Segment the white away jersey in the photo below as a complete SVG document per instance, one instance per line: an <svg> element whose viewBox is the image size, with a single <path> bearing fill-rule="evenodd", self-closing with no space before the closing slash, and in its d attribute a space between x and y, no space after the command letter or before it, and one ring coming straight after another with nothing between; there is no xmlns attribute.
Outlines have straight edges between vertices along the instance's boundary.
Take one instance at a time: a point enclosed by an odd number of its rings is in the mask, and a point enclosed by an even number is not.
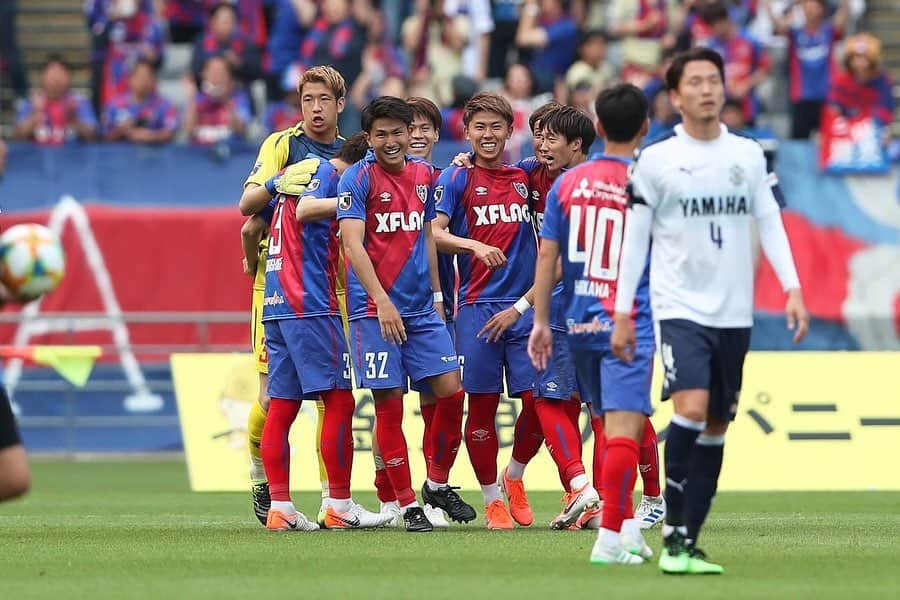
<svg viewBox="0 0 900 600"><path fill-rule="evenodd" d="M653 210L650 279L651 306L655 319L687 319L706 326L727 328L752 326L754 273L752 221L778 211L780 207L773 192L778 180L768 173L763 150L754 140L733 134L723 124L721 136L712 141L692 139L679 124L673 134L643 149L633 167L629 185L631 203L645 203Z"/></svg>

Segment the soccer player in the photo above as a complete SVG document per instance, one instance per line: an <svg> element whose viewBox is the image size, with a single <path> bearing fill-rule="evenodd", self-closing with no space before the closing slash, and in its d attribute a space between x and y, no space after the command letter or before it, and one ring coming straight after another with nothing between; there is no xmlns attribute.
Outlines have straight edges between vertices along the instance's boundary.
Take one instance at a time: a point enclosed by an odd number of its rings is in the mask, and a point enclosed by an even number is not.
<svg viewBox="0 0 900 600"><path fill-rule="evenodd" d="M5 387L2 383L2 374L0 374L0 501L10 500L24 495L30 487L31 475L28 464L26 452L18 431ZM22 303L29 302L34 299L24 299L14 298L4 286L0 285L0 306L9 302Z"/></svg>
<svg viewBox="0 0 900 600"><path fill-rule="evenodd" d="M406 531L421 532L433 530L412 489L407 444L402 429L402 397L408 378L415 382L427 380L437 400L430 446L433 453L428 469L426 502L447 512L452 521L472 521L476 512L446 484L460 443L464 395L460 385L458 360L445 324L437 267L437 255L430 223L434 216L432 166L407 156L413 110L403 99L379 96L363 110L361 122L373 151L343 174L339 183L338 214L342 242L350 265L347 276L348 304L353 359L358 386L372 389L376 414L375 432L387 473L403 512Z"/></svg>
<svg viewBox="0 0 900 600"><path fill-rule="evenodd" d="M640 89L626 83L602 92L595 101L599 130L604 140L604 153L558 177L548 196L535 283L535 317L528 349L537 369L545 369L556 351L551 328L551 291L558 259L562 261L562 297L569 341L582 394L589 398L595 411L603 415L607 438L606 453L601 476L604 501L601 525L591 555L592 564L641 564L652 555L633 516L631 495L636 478L640 440L646 418L651 413L650 386L654 348L652 320L646 293L628 311L634 312L642 338L635 361L626 363L612 355L609 336L613 304L617 291L617 276L627 200L625 192L630 159L648 129L648 103ZM571 430L560 443L569 447L581 441ZM647 269L643 273L646 292Z"/></svg>
<svg viewBox="0 0 900 600"><path fill-rule="evenodd" d="M350 481L353 453L352 419L355 406L350 379L350 360L343 331L336 292L339 245L335 217L305 222L298 220L298 205L317 198L336 198L339 175L365 155L368 145L364 135L358 134L345 143L333 159L322 162L307 186L303 198L281 194L274 200L266 272L266 291L263 306L263 318L269 362L269 395L271 399L262 438L261 449L272 498L267 523L269 530L318 529L292 505L289 488L290 462L289 431L304 398L313 399L321 396L324 406L320 451L326 469L329 489L323 522L326 529L374 528L383 525L390 517L367 511L350 498Z"/></svg>
<svg viewBox="0 0 900 600"><path fill-rule="evenodd" d="M305 159L310 153L325 159L333 157L344 140L338 136L337 119L344 106L346 89L343 77L330 66L317 66L308 69L298 83L305 120L291 128L271 133L262 144L255 163L245 183L239 204L242 214L249 217L242 229L245 273L255 277L253 289L252 343L260 380L258 401L252 405L248 421L248 444L251 457L251 490L254 512L262 524L266 523L270 500L270 496L259 447L269 402L266 351L263 326L261 322L265 281L266 252L268 221L255 215L264 209L277 193L300 195L320 163L318 159ZM323 488L323 497L328 494L324 465L320 462L320 472ZM323 419L322 408L319 404L319 423Z"/></svg>
<svg viewBox="0 0 900 600"><path fill-rule="evenodd" d="M786 292L787 323L798 343L808 331L808 316L780 212L776 178L767 172L763 150L755 141L730 133L718 119L725 99L723 59L711 49L696 48L676 56L666 75L666 85L683 121L670 136L646 147L633 165L612 339L613 352L628 364L641 362L642 334L636 333L633 321L635 290L644 286L648 250L650 255L650 292L654 318L657 323L664 371L663 399L672 398L674 414L668 429L665 450L667 520L663 527L664 547L658 564L664 573L719 574L724 568L709 561L696 542L711 505L722 463L725 434L736 414L744 359L749 346L753 314L754 251L752 227L756 224L761 245Z"/></svg>
<svg viewBox="0 0 900 600"><path fill-rule="evenodd" d="M535 373L527 357L527 337L531 327L530 296L537 248L528 199L528 178L522 169L504 166L502 160L505 145L512 132L513 112L507 100L494 93L480 93L468 101L462 118L475 155L473 168L453 166L442 172L435 190L437 217L432 225L439 250L457 255L460 277L457 346L463 366L463 386L469 397L469 411L466 426L466 443L470 459L484 496L486 525L490 529L513 529L513 517L522 526L530 525L533 519L531 512L510 514L499 489L497 459L499 449L495 423L505 371L509 395L523 397L523 402L532 402L532 389Z"/></svg>

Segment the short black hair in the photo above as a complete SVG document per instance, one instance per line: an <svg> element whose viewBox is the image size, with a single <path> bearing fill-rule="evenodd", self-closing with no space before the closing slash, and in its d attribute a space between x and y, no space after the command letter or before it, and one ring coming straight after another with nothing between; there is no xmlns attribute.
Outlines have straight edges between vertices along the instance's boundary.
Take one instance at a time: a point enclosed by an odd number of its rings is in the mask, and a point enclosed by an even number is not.
<svg viewBox="0 0 900 600"><path fill-rule="evenodd" d="M211 18L220 10L225 9L230 10L238 18L238 11L236 6L232 2L226 1L219 1L212 5L209 10L209 17Z"/></svg>
<svg viewBox="0 0 900 600"><path fill-rule="evenodd" d="M408 126L412 123L413 117L412 109L406 101L399 98L387 96L381 96L376 98L363 109L361 116L361 127L363 131L370 132L374 123L377 119L394 119L403 122Z"/></svg>
<svg viewBox="0 0 900 600"><path fill-rule="evenodd" d="M599 121L602 125L605 137L610 141L617 142L628 142L634 139L639 133L648 117L649 103L644 93L634 84L619 84L600 93L595 102L595 108Z"/></svg>
<svg viewBox="0 0 900 600"><path fill-rule="evenodd" d="M346 139L334 157L348 164L353 164L363 159L369 147L365 132L359 132Z"/></svg>
<svg viewBox="0 0 900 600"><path fill-rule="evenodd" d="M727 6L722 2L714 2L702 7L700 10L700 16L707 24L711 25L726 20L730 20L730 15Z"/></svg>
<svg viewBox="0 0 900 600"><path fill-rule="evenodd" d="M442 126L442 118L440 110L434 102L426 98L414 96L406 99L407 103L411 108L414 116L420 116L430 121L435 130L440 131Z"/></svg>
<svg viewBox="0 0 900 600"><path fill-rule="evenodd" d="M742 112L743 112L743 106L741 101L737 99L733 98L727 98L723 105L723 111L727 108L734 108Z"/></svg>
<svg viewBox="0 0 900 600"><path fill-rule="evenodd" d="M554 100L550 100L550 101L536 108L529 117L529 127L533 135L535 132L536 126L540 125L545 118L552 112L559 109L562 105Z"/></svg>
<svg viewBox="0 0 900 600"><path fill-rule="evenodd" d="M672 90L677 90L681 80L685 68L688 63L698 61L705 61L713 63L717 69L723 82L725 81L724 63L720 54L713 49L702 47L696 47L676 55L671 65L668 69L665 75L665 81L667 89Z"/></svg>
<svg viewBox="0 0 900 600"><path fill-rule="evenodd" d="M580 48L589 42L594 39L599 38L608 43L610 40L610 36L606 30L602 29L589 29L581 33L579 37L578 47Z"/></svg>
<svg viewBox="0 0 900 600"><path fill-rule="evenodd" d="M138 57L134 62L131 67L131 73L135 72L139 66L147 66L155 76L158 70L158 64L154 61L146 57Z"/></svg>
<svg viewBox="0 0 900 600"><path fill-rule="evenodd" d="M589 153L589 149L596 139L596 131L591 120L583 111L571 106L563 106L558 109L549 113L541 122L541 129L562 135L569 143L580 138L582 142L581 151L585 156Z"/></svg>
<svg viewBox="0 0 900 600"><path fill-rule="evenodd" d="M67 60L62 56L64 55L54 52L47 55L43 64L41 68L42 71L47 69L51 64L57 64L61 66L68 71L71 71L71 66Z"/></svg>

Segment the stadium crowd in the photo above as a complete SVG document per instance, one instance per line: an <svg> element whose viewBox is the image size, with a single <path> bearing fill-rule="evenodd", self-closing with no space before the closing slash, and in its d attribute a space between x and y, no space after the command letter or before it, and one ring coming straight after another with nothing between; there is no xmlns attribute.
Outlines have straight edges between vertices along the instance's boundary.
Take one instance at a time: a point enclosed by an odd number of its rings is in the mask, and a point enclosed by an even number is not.
<svg viewBox="0 0 900 600"><path fill-rule="evenodd" d="M679 118L670 103L661 79L675 52L692 46L709 46L725 56L728 99L723 119L732 127L746 130L767 124L767 105L781 105L770 75L778 72L769 48L787 45L784 68L787 72L791 138L806 139L818 127L823 106L829 105L846 116L867 113L890 124L894 102L889 79L880 67L881 42L866 32L848 36L864 7L849 0L611 0L607 3L570 0L89 0L84 11L92 42L90 99L72 90L70 67L61 56L50 56L29 95L14 60L6 59L19 99L14 138L44 145L100 140L155 144L176 140L203 145L259 137L269 131L287 128L302 118L295 86L306 66L332 64L348 81L348 103L339 123L346 134L358 130L360 109L376 95L425 96L443 108L443 139L462 139L461 106L478 90L498 90L516 110L516 131L526 140L528 115L551 97L592 114L592 101L600 90L622 80L642 87L651 102L651 138L671 129ZM160 91L156 77L173 45L192 48L179 86ZM265 93L250 94L256 82L264 82Z"/></svg>

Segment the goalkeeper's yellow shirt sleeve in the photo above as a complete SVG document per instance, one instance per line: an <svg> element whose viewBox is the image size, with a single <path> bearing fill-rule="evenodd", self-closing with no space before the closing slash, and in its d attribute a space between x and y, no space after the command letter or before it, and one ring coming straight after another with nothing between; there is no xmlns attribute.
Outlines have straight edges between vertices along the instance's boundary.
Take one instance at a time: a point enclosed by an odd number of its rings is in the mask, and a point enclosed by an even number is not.
<svg viewBox="0 0 900 600"><path fill-rule="evenodd" d="M290 146L289 140L291 129L271 133L261 144L257 158L243 186L252 183L262 186L281 169L285 166L288 159Z"/></svg>

